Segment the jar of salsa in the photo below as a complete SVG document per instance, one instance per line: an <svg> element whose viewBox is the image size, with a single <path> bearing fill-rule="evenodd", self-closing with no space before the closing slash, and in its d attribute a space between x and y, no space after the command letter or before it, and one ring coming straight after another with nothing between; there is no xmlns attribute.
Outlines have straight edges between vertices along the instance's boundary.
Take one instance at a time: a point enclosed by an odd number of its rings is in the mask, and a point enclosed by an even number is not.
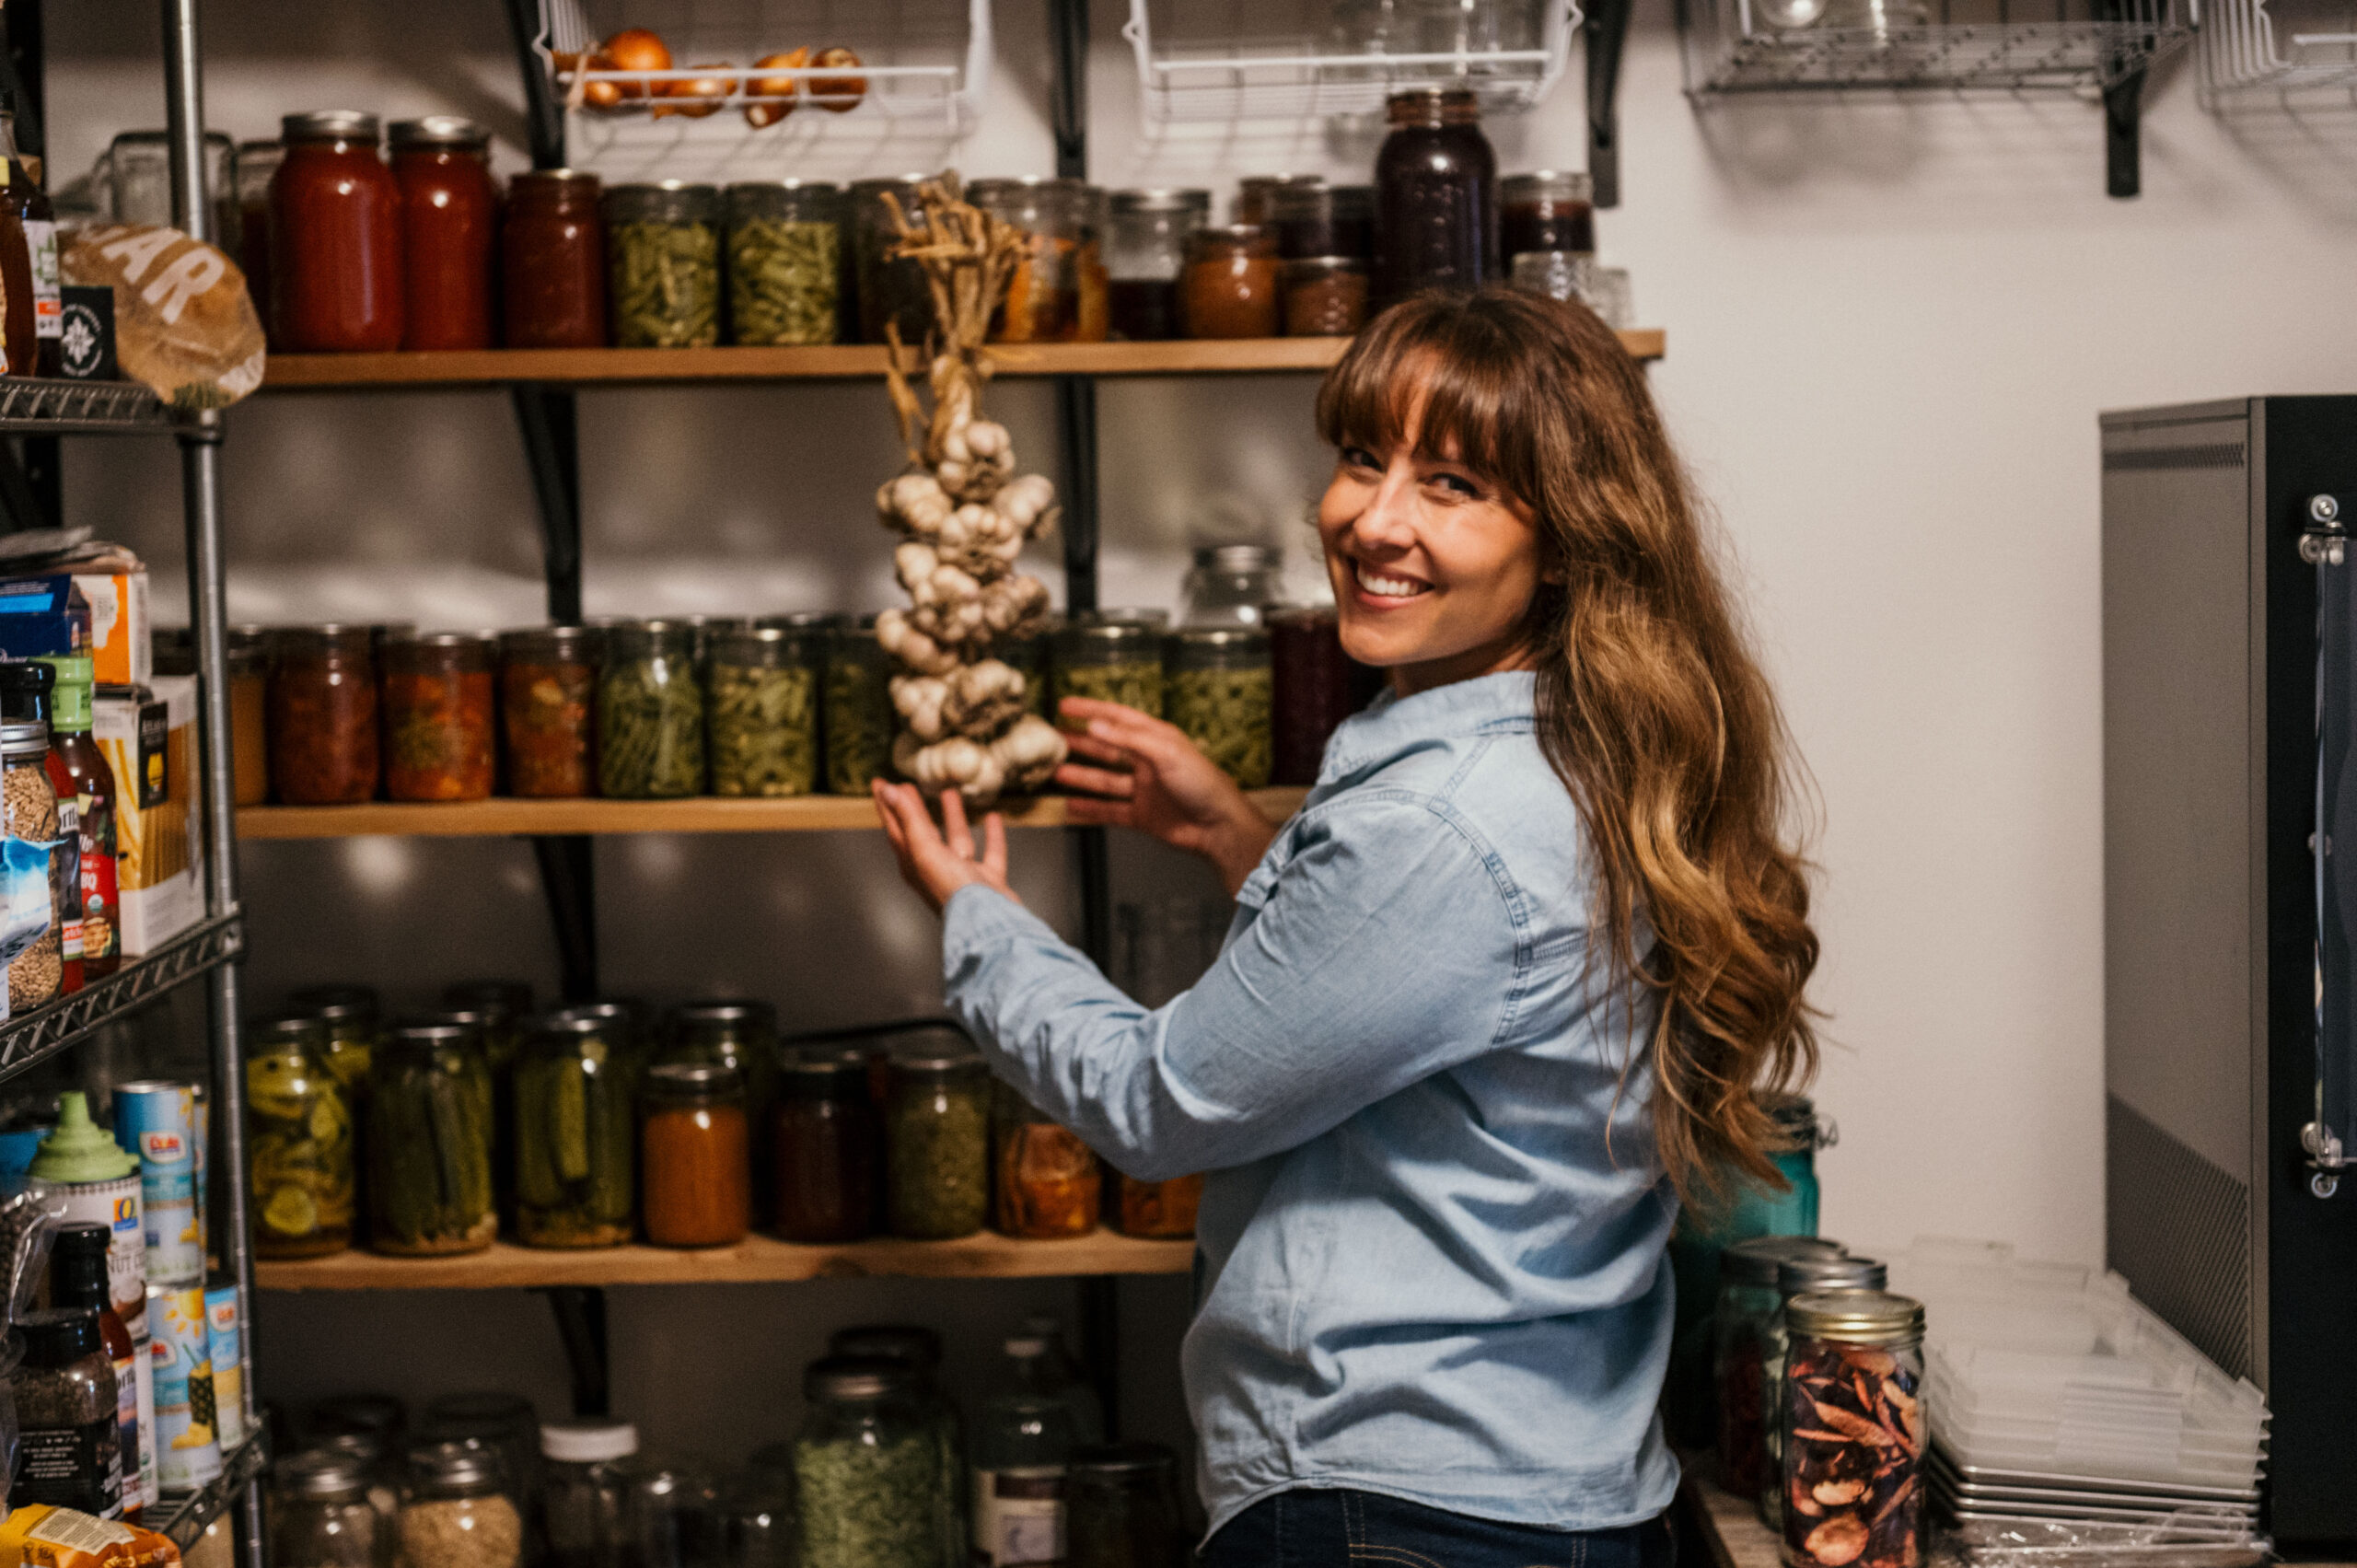
<svg viewBox="0 0 2357 1568"><path fill-rule="evenodd" d="M283 145L273 140L251 140L238 144L233 154L232 178L239 215L238 260L257 315L267 327L273 319L270 305L270 185L284 157Z"/></svg>
<svg viewBox="0 0 2357 1568"><path fill-rule="evenodd" d="M1278 335L1280 327L1280 263L1273 237L1259 225L1237 225L1198 230L1190 238L1188 263L1181 286L1181 299L1188 337L1201 339L1267 338Z"/></svg>
<svg viewBox="0 0 2357 1568"><path fill-rule="evenodd" d="M744 1076L736 1067L713 1061L668 1061L650 1067L644 1076L641 1151L644 1225L648 1241L659 1246L695 1248L728 1246L743 1240L750 1227L752 1163L749 1149Z"/></svg>
<svg viewBox="0 0 2357 1568"><path fill-rule="evenodd" d="M275 636L267 692L272 784L279 803L288 805L353 804L371 800L377 790L379 760L377 674L370 627L351 623L283 629Z"/></svg>
<svg viewBox="0 0 2357 1568"><path fill-rule="evenodd" d="M1118 1227L1123 1235L1143 1238L1164 1239L1188 1238L1194 1234L1204 1179L1198 1174L1157 1181L1144 1181L1121 1175L1119 1187Z"/></svg>
<svg viewBox="0 0 2357 1568"><path fill-rule="evenodd" d="M271 182L271 286L274 347L286 352L383 352L402 346L404 324L403 239L401 188L379 155L377 117L355 111L333 110L286 116L281 123L285 156Z"/></svg>
<svg viewBox="0 0 2357 1568"><path fill-rule="evenodd" d="M240 626L229 629L226 650L231 702L235 803L240 807L262 804L269 798L267 689L269 664L267 633L261 627Z"/></svg>
<svg viewBox="0 0 2357 1568"><path fill-rule="evenodd" d="M607 271L598 176L586 171L562 168L518 173L511 180L502 238L505 344L513 348L605 347L607 340Z"/></svg>
<svg viewBox="0 0 2357 1568"><path fill-rule="evenodd" d="M596 793L594 724L601 638L593 627L564 625L511 631L500 637L502 714L507 792L532 798L577 798Z"/></svg>
<svg viewBox="0 0 2357 1568"><path fill-rule="evenodd" d="M493 637L482 633L441 632L411 634L388 641L384 649L383 699L386 711L386 784L389 798L412 801L455 801L488 798L494 781Z"/></svg>
<svg viewBox="0 0 2357 1568"><path fill-rule="evenodd" d="M1592 181L1588 173L1573 171L1540 171L1506 176L1500 183L1502 252L1509 266L1514 257L1524 253L1560 251L1593 255L1596 250Z"/></svg>
<svg viewBox="0 0 2357 1568"><path fill-rule="evenodd" d="M489 169L489 130L458 116L438 115L394 122L389 131L393 172L401 195L405 296L403 348L412 350L483 350L494 346L493 270L499 226L498 195Z"/></svg>
<svg viewBox="0 0 2357 1568"><path fill-rule="evenodd" d="M1376 161L1377 215L1375 292L1378 308L1431 288L1469 291L1503 278L1494 155L1480 126L1478 99L1470 89L1429 87L1393 94L1387 102L1390 129Z"/></svg>
<svg viewBox="0 0 2357 1568"><path fill-rule="evenodd" d="M1101 1203L1101 1177L1096 1155L1076 1135L1041 1114L1009 1086L997 1085L994 1119L994 1225L1002 1234L1019 1238L1052 1239L1085 1235L1095 1229Z"/></svg>
<svg viewBox="0 0 2357 1568"><path fill-rule="evenodd" d="M780 1090L772 1118L775 1145L775 1228L782 1239L825 1245L858 1239L875 1231L883 1137L865 1054L855 1049L790 1053L781 1062Z"/></svg>

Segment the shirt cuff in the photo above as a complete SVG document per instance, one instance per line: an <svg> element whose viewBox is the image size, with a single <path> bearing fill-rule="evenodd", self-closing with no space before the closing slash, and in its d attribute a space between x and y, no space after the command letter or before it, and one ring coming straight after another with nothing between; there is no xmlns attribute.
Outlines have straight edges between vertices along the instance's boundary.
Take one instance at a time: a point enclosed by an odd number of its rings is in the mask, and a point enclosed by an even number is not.
<svg viewBox="0 0 2357 1568"><path fill-rule="evenodd" d="M971 882L956 890L944 907L943 970L946 981L954 981L968 958L987 956L987 950L1014 936L1026 935L1059 942L1053 931L1013 900L981 882Z"/></svg>

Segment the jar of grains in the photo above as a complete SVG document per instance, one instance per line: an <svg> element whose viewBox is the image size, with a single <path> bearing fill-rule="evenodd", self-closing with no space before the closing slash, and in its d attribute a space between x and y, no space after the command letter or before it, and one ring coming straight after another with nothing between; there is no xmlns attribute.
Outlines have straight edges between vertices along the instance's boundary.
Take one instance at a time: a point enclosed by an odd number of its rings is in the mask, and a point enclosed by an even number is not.
<svg viewBox="0 0 2357 1568"><path fill-rule="evenodd" d="M1285 261L1283 273L1283 316L1286 336L1348 336L1356 332L1366 319L1369 288L1367 262L1354 257L1320 256Z"/></svg>
<svg viewBox="0 0 2357 1568"><path fill-rule="evenodd" d="M423 1446L411 1455L412 1492L401 1505L399 1519L400 1555L404 1563L438 1568L520 1568L523 1548L522 1517L506 1492L496 1450L461 1442L440 1442Z"/></svg>
<svg viewBox="0 0 2357 1568"><path fill-rule="evenodd" d="M895 717L889 694L890 663L877 638L874 615L863 615L855 625L837 627L829 639L826 658L826 686L823 703L824 749L829 792L840 796L865 796L873 779L889 774Z"/></svg>
<svg viewBox="0 0 2357 1568"><path fill-rule="evenodd" d="M887 1217L889 1233L906 1239L933 1240L960 1237L981 1230L989 1216L992 1077L982 1058L970 1048L927 1046L894 1057L889 1067L889 1093L886 1109Z"/></svg>
<svg viewBox="0 0 2357 1568"><path fill-rule="evenodd" d="M1781 1307L1776 1284L1778 1264L1785 1258L1842 1256L1840 1245L1813 1237L1759 1237L1731 1244L1720 1253L1718 1288L1713 1317L1717 1459L1722 1484L1737 1495L1757 1499L1769 1476L1765 1428L1771 1408L1763 1401L1766 1342L1770 1320Z"/></svg>
<svg viewBox="0 0 2357 1568"><path fill-rule="evenodd" d="M1769 1413L1763 1426L1766 1442L1765 1478L1757 1499L1763 1521L1772 1529L1781 1527L1784 1493L1780 1482L1783 1434L1775 1413L1781 1407L1788 1354L1784 1307L1795 1295L1828 1291L1883 1291L1887 1285L1887 1269L1882 1261L1844 1253L1843 1257L1786 1257L1777 1263L1777 1307L1767 1317L1763 1329L1760 1406Z"/></svg>
<svg viewBox="0 0 2357 1568"><path fill-rule="evenodd" d="M511 631L501 635L501 700L506 788L514 796L536 798L575 798L596 794L594 717L603 636L590 626L563 625Z"/></svg>
<svg viewBox="0 0 2357 1568"><path fill-rule="evenodd" d="M615 798L668 798L693 796L703 790L705 772L703 702L695 670L692 629L679 621L653 620L621 622L607 628L598 706L598 744L600 793Z"/></svg>
<svg viewBox="0 0 2357 1568"><path fill-rule="evenodd" d="M313 1449L282 1458L273 1467L273 1507L270 1513L270 1561L281 1568L396 1568L396 1531L381 1519L370 1499L370 1475L362 1461L352 1454Z"/></svg>
<svg viewBox="0 0 2357 1568"><path fill-rule="evenodd" d="M807 795L816 788L819 743L818 668L821 658L819 639L777 627L757 626L728 630L713 639L706 679L706 704L712 793L726 796L781 797Z"/></svg>
<svg viewBox="0 0 2357 1568"><path fill-rule="evenodd" d="M59 801L46 766L50 748L46 723L31 721L0 723L0 831L8 839L48 847L60 840ZM63 979L63 918L67 906L64 879L66 864L62 846L42 851L46 864L47 902L46 928L18 950L7 965L7 1012L16 1014L56 997ZM8 871L12 881L17 874L13 865Z"/></svg>
<svg viewBox="0 0 2357 1568"><path fill-rule="evenodd" d="M1184 1568L1190 1560L1185 1522L1179 1507L1176 1454L1163 1444L1135 1441L1075 1448L1066 1469L1066 1548L1062 1560L1065 1568Z"/></svg>
<svg viewBox="0 0 2357 1568"><path fill-rule="evenodd" d="M1198 339L1238 339L1277 337L1281 321L1281 267L1273 237L1260 226L1242 224L1198 230L1190 238L1188 262L1181 287L1181 307L1188 337Z"/></svg>
<svg viewBox="0 0 2357 1568"><path fill-rule="evenodd" d="M653 1065L644 1076L641 1162L645 1237L655 1245L688 1248L730 1246L744 1239L750 1227L752 1167L744 1076L736 1067L714 1062L668 1061Z"/></svg>
<svg viewBox="0 0 2357 1568"><path fill-rule="evenodd" d="M385 765L386 793L391 800L457 801L488 798L494 784L494 636L488 633L439 632L390 637L384 645L382 689L387 744Z"/></svg>
<svg viewBox="0 0 2357 1568"><path fill-rule="evenodd" d="M1268 633L1257 627L1184 627L1171 637L1165 678L1165 715L1189 737L1203 753L1245 789L1258 789L1269 784L1272 765L1272 695Z"/></svg>
<svg viewBox="0 0 2357 1568"><path fill-rule="evenodd" d="M366 1113L370 1247L394 1255L439 1255L477 1251L490 1247L497 1233L493 1168L493 1091L486 1049L480 1030L467 1023L447 1021L400 1025L382 1036L374 1052Z"/></svg>
<svg viewBox="0 0 2357 1568"><path fill-rule="evenodd" d="M805 1376L806 1415L795 1446L795 1478L799 1504L797 1533L800 1568L942 1568L946 1554L939 1528L951 1480L942 1473L940 1448L919 1399L916 1372L905 1364L876 1357L830 1356L812 1364Z"/></svg>
<svg viewBox="0 0 2357 1568"><path fill-rule="evenodd" d="M1779 1395L1783 1447L1780 1490L1792 1504L1782 1509L1781 1557L1787 1568L1913 1568L1923 1557L1923 1458L1927 1434L1922 1405L1924 1307L1912 1298L1873 1291L1844 1290L1797 1295L1782 1309L1791 1358Z"/></svg>
<svg viewBox="0 0 2357 1568"><path fill-rule="evenodd" d="M840 333L839 305L842 270L842 192L832 183L792 179L773 181L733 183L727 189L731 341L741 345L799 345L833 343Z"/></svg>
<svg viewBox="0 0 2357 1568"><path fill-rule="evenodd" d="M614 345L621 347L702 347L718 343L721 303L721 234L725 203L714 186L668 180L660 183L612 186L603 199L610 277L609 300Z"/></svg>
<svg viewBox="0 0 2357 1568"><path fill-rule="evenodd" d="M1097 1156L1075 1134L1041 1114L1008 1085L995 1086L994 1144L994 1223L1000 1233L1020 1238L1059 1238L1087 1234L1096 1228L1101 1204L1101 1179Z"/></svg>
<svg viewBox="0 0 2357 1568"><path fill-rule="evenodd" d="M277 1260L314 1257L343 1250L350 1244L354 1206L354 1136L348 1099L321 1058L325 1034L317 1018L299 1015L263 1019L246 1028L245 1069L248 1112L247 1136L254 1249L261 1258Z"/></svg>
<svg viewBox="0 0 2357 1568"><path fill-rule="evenodd" d="M1111 192L1105 262L1109 279L1109 330L1112 336L1134 342L1179 338L1178 284L1185 266L1188 237L1208 220L1210 192L1192 189L1137 189Z"/></svg>
<svg viewBox="0 0 2357 1568"><path fill-rule="evenodd" d="M902 343L920 344L932 322L931 291L921 262L889 255L900 238L892 212L895 202L900 214L912 219L917 212L917 191L932 175L911 174L855 181L849 187L849 214L861 343L887 343L887 326L896 326Z"/></svg>
<svg viewBox="0 0 2357 1568"><path fill-rule="evenodd" d="M994 342L1075 342L1079 337L1084 245L1090 246L1089 263L1102 265L1089 229L1091 190L1082 180L1065 178L1028 177L974 180L966 187L966 198L974 205L1021 230L1026 250L1016 266L992 333Z"/></svg>
<svg viewBox="0 0 2357 1568"><path fill-rule="evenodd" d="M284 157L271 180L271 347L281 352L389 352L402 345L405 309L401 189L379 155L380 125L376 116L345 110L284 116L282 124Z"/></svg>
<svg viewBox="0 0 2357 1568"><path fill-rule="evenodd" d="M228 630L226 655L230 690L235 803L240 807L265 803L269 796L267 699L269 659L267 633L261 627L240 626Z"/></svg>
<svg viewBox="0 0 2357 1568"><path fill-rule="evenodd" d="M856 1050L799 1051L783 1058L779 1091L773 1115L776 1233L785 1240L807 1243L837 1243L861 1238L876 1230L877 1185L882 1158L882 1131L870 1085L866 1055Z"/></svg>
<svg viewBox="0 0 2357 1568"><path fill-rule="evenodd" d="M602 189L598 175L582 170L560 168L520 172L511 179L502 238L505 344L516 348L605 347L608 331L606 245L600 209Z"/></svg>
<svg viewBox="0 0 2357 1568"><path fill-rule="evenodd" d="M539 1498L548 1568L628 1568L630 1464L639 1448L638 1434L633 1423L601 1419L586 1419L546 1423L540 1428L540 1442L543 1464Z"/></svg>
<svg viewBox="0 0 2357 1568"><path fill-rule="evenodd" d="M273 635L268 687L268 724L273 790L281 805L356 804L374 798L377 787L379 757L378 696L373 632L369 626L345 623L282 629Z"/></svg>
<svg viewBox="0 0 2357 1568"><path fill-rule="evenodd" d="M527 1246L577 1249L623 1245L630 1240L633 1186L634 1128L633 1123L633 1057L624 1019L593 1005L562 1010L538 1021L517 1061L515 1079L517 1239Z"/></svg>
<svg viewBox="0 0 2357 1568"><path fill-rule="evenodd" d="M1269 225L1275 231L1280 256L1288 261L1306 258L1340 257L1368 261L1373 253L1374 192L1371 186L1329 186L1322 184L1288 184L1271 192Z"/></svg>
<svg viewBox="0 0 2357 1568"><path fill-rule="evenodd" d="M435 1396L426 1407L422 1431L430 1441L467 1441L497 1455L503 1491L519 1504L537 1494L540 1479L540 1421L531 1400L523 1395L498 1389L464 1389Z"/></svg>
<svg viewBox="0 0 2357 1568"><path fill-rule="evenodd" d="M489 168L489 130L459 116L435 115L394 122L389 129L393 173L401 194L405 303L402 347L409 350L483 350L494 347L494 270L499 225L499 196Z"/></svg>
<svg viewBox="0 0 2357 1568"><path fill-rule="evenodd" d="M1123 1235L1144 1238L1167 1239L1190 1237L1194 1234L1204 1179L1198 1174L1155 1181L1144 1181L1123 1175L1120 1177L1117 1226Z"/></svg>
<svg viewBox="0 0 2357 1568"><path fill-rule="evenodd" d="M1069 623L1054 639L1050 685L1054 720L1070 731L1085 729L1084 722L1064 715L1061 703L1069 696L1123 703L1158 718L1164 715L1164 675L1161 653L1162 633L1158 627L1139 621L1089 621Z"/></svg>

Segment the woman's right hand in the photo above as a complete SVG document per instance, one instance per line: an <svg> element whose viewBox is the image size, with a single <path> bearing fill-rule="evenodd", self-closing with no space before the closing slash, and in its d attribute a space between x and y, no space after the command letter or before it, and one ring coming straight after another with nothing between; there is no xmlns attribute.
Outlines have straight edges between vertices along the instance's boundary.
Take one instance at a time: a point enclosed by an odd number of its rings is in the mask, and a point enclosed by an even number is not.
<svg viewBox="0 0 2357 1568"><path fill-rule="evenodd" d="M1207 759L1179 728L1127 705L1071 696L1060 704L1062 717L1086 725L1086 733L1066 733L1074 755L1106 767L1068 761L1056 771L1055 783L1074 793L1067 807L1067 818L1075 823L1131 827L1173 846L1203 855L1217 868L1231 895L1237 892L1278 831L1227 775Z"/></svg>

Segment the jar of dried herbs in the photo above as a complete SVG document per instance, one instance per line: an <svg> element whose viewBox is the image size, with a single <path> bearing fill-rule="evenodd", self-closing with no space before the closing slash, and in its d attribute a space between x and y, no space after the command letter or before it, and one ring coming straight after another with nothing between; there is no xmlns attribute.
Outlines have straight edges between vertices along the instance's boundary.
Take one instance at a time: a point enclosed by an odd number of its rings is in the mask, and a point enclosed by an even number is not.
<svg viewBox="0 0 2357 1568"><path fill-rule="evenodd" d="M691 629L681 621L654 620L620 622L607 629L605 659L598 688L598 724L600 793L615 798L669 798L694 796L703 789L705 769L703 699L695 672Z"/></svg>
<svg viewBox="0 0 2357 1568"><path fill-rule="evenodd" d="M371 1248L395 1255L435 1255L478 1251L493 1244L497 1229L493 1175L493 1091L486 1051L480 1031L464 1022L403 1024L387 1032L377 1048L372 1066L366 1125Z"/></svg>
<svg viewBox="0 0 2357 1568"><path fill-rule="evenodd" d="M816 788L819 743L819 669L821 660L817 640L776 627L757 626L726 632L714 640L705 680L712 793L726 796L782 797L807 795Z"/></svg>
<svg viewBox="0 0 2357 1568"><path fill-rule="evenodd" d="M923 1048L895 1057L890 1065L886 1122L888 1227L892 1235L910 1239L951 1239L981 1230L989 1215L991 1076L981 1055L970 1050Z"/></svg>
<svg viewBox="0 0 2357 1568"><path fill-rule="evenodd" d="M596 629L577 624L514 630L501 636L501 698L507 791L514 796L535 798L579 797L596 794L594 719L602 637Z"/></svg>
<svg viewBox="0 0 2357 1568"><path fill-rule="evenodd" d="M382 690L387 740L386 793L393 800L438 802L483 799L492 795L494 780L494 640L488 633L440 632L389 638L384 647Z"/></svg>
<svg viewBox="0 0 2357 1568"><path fill-rule="evenodd" d="M1170 639L1165 681L1165 715L1186 734L1207 757L1245 789L1268 785L1272 769L1272 687L1268 634L1257 626L1184 627Z"/></svg>
<svg viewBox="0 0 2357 1568"><path fill-rule="evenodd" d="M1882 1261L1846 1254L1837 1257L1792 1257L1779 1260L1776 1274L1777 1307L1767 1318L1762 1329L1761 1409L1773 1413L1782 1401L1789 1347L1786 1335L1784 1307L1795 1295L1828 1291L1882 1291L1887 1283L1887 1270ZM1764 1520L1771 1529L1781 1527L1785 1493L1780 1482L1783 1433L1772 1413L1765 1424L1765 1477L1757 1498Z"/></svg>
<svg viewBox="0 0 2357 1568"><path fill-rule="evenodd" d="M894 726L889 688L891 666L876 636L874 615L866 615L853 626L838 627L828 642L823 716L828 791L838 796L865 796L873 779L888 774Z"/></svg>
<svg viewBox="0 0 2357 1568"><path fill-rule="evenodd" d="M516 1504L505 1492L497 1450L462 1442L440 1442L412 1453L412 1493L401 1506L398 1522L401 1560L420 1568L519 1568L523 1552L522 1520Z"/></svg>
<svg viewBox="0 0 2357 1568"><path fill-rule="evenodd" d="M1075 1134L1042 1114L1011 1086L1002 1083L995 1086L993 1184L995 1229L1012 1237L1047 1239L1086 1235L1096 1228L1102 1200L1102 1182L1097 1156Z"/></svg>
<svg viewBox="0 0 2357 1568"><path fill-rule="evenodd" d="M970 1563L963 1497L968 1475L964 1425L958 1405L943 1390L940 1379L943 1348L940 1334L921 1325L873 1324L841 1328L828 1337L830 1356L877 1357L906 1366L913 1376L915 1399L919 1412L935 1439L945 1482L940 1538L944 1546L944 1568L968 1568Z"/></svg>
<svg viewBox="0 0 2357 1568"><path fill-rule="evenodd" d="M621 1021L592 1009L564 1009L540 1021L527 1040L516 1068L517 1239L528 1246L577 1249L622 1245L630 1240L633 1187L633 1063Z"/></svg>
<svg viewBox="0 0 2357 1568"><path fill-rule="evenodd" d="M921 1407L916 1372L904 1363L867 1356L830 1356L813 1364L805 1375L806 1415L795 1446L795 1476L800 1502L797 1529L800 1568L940 1568L946 1552L940 1535L948 1480L942 1472L940 1447Z"/></svg>
<svg viewBox="0 0 2357 1568"><path fill-rule="evenodd" d="M317 1450L290 1455L273 1464L269 1561L278 1568L394 1568L396 1559L395 1531L381 1522L369 1496L369 1473L359 1459L346 1453Z"/></svg>
<svg viewBox="0 0 2357 1568"><path fill-rule="evenodd" d="M1070 623L1054 637L1050 684L1054 718L1067 730L1079 731L1086 726L1062 714L1062 702L1070 696L1122 703L1156 717L1163 717L1165 691L1161 630L1142 621L1098 620Z"/></svg>
<svg viewBox="0 0 2357 1568"><path fill-rule="evenodd" d="M610 187L603 199L610 279L610 300L616 347L702 347L718 343L721 303L723 197L714 186L668 180L656 183Z"/></svg>
<svg viewBox="0 0 2357 1568"><path fill-rule="evenodd" d="M351 1240L354 1177L353 1128L346 1098L323 1059L324 1029L317 1017L297 1014L252 1023L246 1031L247 1137L256 1255L272 1260L308 1258L343 1250Z"/></svg>
<svg viewBox="0 0 2357 1568"><path fill-rule="evenodd" d="M45 766L50 749L48 725L40 721L0 724L0 833L36 845L56 845L61 838L59 799ZM47 928L8 961L6 1007L0 1015L22 1011L52 1000L59 993L64 971L63 928L68 905L64 885L65 859L54 847L47 854L48 906ZM29 867L28 884L34 879Z"/></svg>
<svg viewBox="0 0 2357 1568"><path fill-rule="evenodd" d="M1791 1356L1779 1398L1782 1453L1779 1489L1783 1497L1781 1557L1788 1568L1913 1568L1922 1559L1923 1487L1922 1469L1927 1432L1922 1404L1924 1307L1914 1299L1875 1291L1843 1290L1796 1295L1782 1309Z"/></svg>
<svg viewBox="0 0 2357 1568"><path fill-rule="evenodd" d="M799 345L832 343L839 336L840 285L843 264L842 192L832 183L792 179L774 181L733 183L727 189L731 341L745 345Z"/></svg>

